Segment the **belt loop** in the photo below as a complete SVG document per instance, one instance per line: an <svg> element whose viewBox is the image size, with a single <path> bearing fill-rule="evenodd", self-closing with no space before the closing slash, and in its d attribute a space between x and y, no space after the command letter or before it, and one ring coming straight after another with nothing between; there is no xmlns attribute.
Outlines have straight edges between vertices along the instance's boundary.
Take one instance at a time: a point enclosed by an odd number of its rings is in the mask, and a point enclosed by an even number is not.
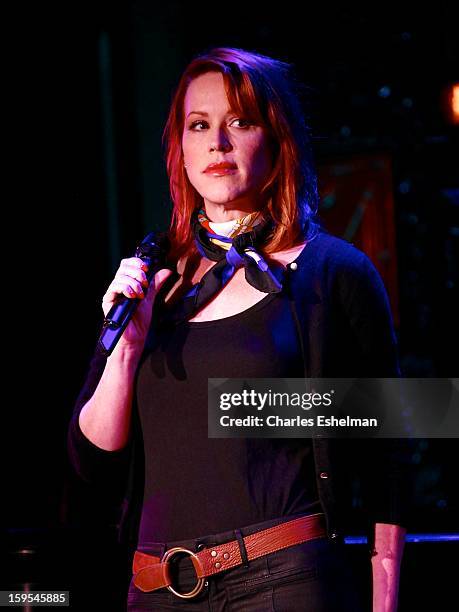
<svg viewBox="0 0 459 612"><path fill-rule="evenodd" d="M238 529L237 529L233 531L235 535L238 543L242 561L245 568L248 568L249 566L248 558L246 549L242 534L240 530Z"/></svg>

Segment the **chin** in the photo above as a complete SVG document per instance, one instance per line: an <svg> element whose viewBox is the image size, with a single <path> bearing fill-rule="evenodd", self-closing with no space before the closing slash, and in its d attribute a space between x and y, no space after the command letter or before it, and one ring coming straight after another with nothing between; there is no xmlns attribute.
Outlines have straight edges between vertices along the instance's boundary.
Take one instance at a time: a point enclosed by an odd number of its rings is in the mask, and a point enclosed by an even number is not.
<svg viewBox="0 0 459 612"><path fill-rule="evenodd" d="M214 193L204 192L200 194L205 200L212 204L217 205L226 205L240 202L244 200L246 194L236 193L235 194L229 193Z"/></svg>

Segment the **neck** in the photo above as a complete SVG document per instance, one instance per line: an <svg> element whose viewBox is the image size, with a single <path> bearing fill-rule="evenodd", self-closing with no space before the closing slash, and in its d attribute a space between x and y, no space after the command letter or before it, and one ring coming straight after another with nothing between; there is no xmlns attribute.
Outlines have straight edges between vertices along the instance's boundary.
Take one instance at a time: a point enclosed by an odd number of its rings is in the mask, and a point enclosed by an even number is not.
<svg viewBox="0 0 459 612"><path fill-rule="evenodd" d="M246 215L261 209L263 206L262 204L256 205L252 203L242 204L231 204L225 205L217 204L206 201L204 203L204 209L209 220L216 223L229 221L238 219Z"/></svg>

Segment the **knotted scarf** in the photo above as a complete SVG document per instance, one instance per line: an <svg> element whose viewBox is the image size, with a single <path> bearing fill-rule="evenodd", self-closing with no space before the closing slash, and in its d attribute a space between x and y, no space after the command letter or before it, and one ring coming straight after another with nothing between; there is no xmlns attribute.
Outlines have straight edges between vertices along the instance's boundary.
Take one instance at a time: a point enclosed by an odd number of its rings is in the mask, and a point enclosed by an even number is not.
<svg viewBox="0 0 459 612"><path fill-rule="evenodd" d="M195 209L191 219L191 224L196 246L201 255L216 262L178 303L174 304L168 313L167 319L177 322L190 318L216 295L220 292L232 277L238 268L244 267L246 282L263 293L279 293L282 289L282 284L257 250L264 242L274 227L274 223L270 216L257 211L238 219L220 223L211 222L203 209Z"/></svg>

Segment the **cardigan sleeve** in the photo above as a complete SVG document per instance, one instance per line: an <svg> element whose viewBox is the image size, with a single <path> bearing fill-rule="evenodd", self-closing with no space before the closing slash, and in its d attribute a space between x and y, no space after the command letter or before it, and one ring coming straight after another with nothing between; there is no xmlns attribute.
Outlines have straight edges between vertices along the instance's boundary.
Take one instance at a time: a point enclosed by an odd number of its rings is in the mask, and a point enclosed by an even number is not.
<svg viewBox="0 0 459 612"><path fill-rule="evenodd" d="M123 449L112 451L107 451L93 444L83 433L79 425L79 416L82 408L93 395L102 376L107 358L96 349L91 361L85 382L76 401L68 428L67 439L67 446L70 462L79 477L88 483L111 487L122 482L127 475L131 452L131 439Z"/></svg>
<svg viewBox="0 0 459 612"><path fill-rule="evenodd" d="M346 340L351 344L356 366L355 376L363 378L395 378L400 376L396 340L388 297L381 277L367 256L353 247L349 247L349 257L345 259L345 272L338 276L337 289L350 334ZM406 438L370 438L353 440L355 460L362 479L363 502L367 510L368 524L364 527L367 532L370 549L373 549L373 525L378 522L398 525L407 527L409 523L412 475L411 457L413 452L414 440Z"/></svg>
<svg viewBox="0 0 459 612"><path fill-rule="evenodd" d="M400 377L400 370L398 361L397 344L389 301L382 279L374 266L367 256L362 252L349 245L350 250L340 262L340 266L336 271L334 292L338 291L338 298L350 332L348 349L353 351L355 358L355 371L354 376L363 377Z"/></svg>

